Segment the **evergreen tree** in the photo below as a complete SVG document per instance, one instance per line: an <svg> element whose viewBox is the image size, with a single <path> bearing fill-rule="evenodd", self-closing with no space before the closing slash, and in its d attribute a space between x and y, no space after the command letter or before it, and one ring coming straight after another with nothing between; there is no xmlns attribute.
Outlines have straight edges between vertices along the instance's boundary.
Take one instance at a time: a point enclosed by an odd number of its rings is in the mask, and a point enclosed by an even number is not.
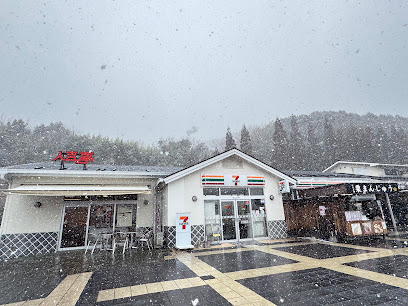
<svg viewBox="0 0 408 306"><path fill-rule="evenodd" d="M394 124L392 124L390 130L389 134L388 151L388 163L399 163L403 158L402 159L403 152L402 148L400 145L403 135L400 130L396 128Z"/></svg>
<svg viewBox="0 0 408 306"><path fill-rule="evenodd" d="M324 152L323 158L324 164L325 162L325 167L328 166L332 165L336 160L337 150L337 142L333 126L330 121L328 117L325 118L323 134L324 145L323 154Z"/></svg>
<svg viewBox="0 0 408 306"><path fill-rule="evenodd" d="M306 162L305 169L308 170L312 170L317 171L322 169L323 167L321 163L321 144L316 134L316 127L309 122L307 127L306 148L306 149L304 153Z"/></svg>
<svg viewBox="0 0 408 306"><path fill-rule="evenodd" d="M287 134L282 125L281 121L277 118L274 125L275 128L272 139L273 140L272 161L273 166L275 166L280 169L287 169L288 165L288 141Z"/></svg>
<svg viewBox="0 0 408 306"><path fill-rule="evenodd" d="M289 169L297 170L306 169L304 164L305 159L304 152L305 148L304 138L301 133L295 116L292 114L290 124L291 128L288 146L288 153Z"/></svg>
<svg viewBox="0 0 408 306"><path fill-rule="evenodd" d="M245 153L251 155L252 153L252 143L250 135L245 125L244 124L241 130L241 134L240 149Z"/></svg>
<svg viewBox="0 0 408 306"><path fill-rule="evenodd" d="M229 127L227 128L226 137L226 142L225 149L226 151L236 147L236 144Z"/></svg>

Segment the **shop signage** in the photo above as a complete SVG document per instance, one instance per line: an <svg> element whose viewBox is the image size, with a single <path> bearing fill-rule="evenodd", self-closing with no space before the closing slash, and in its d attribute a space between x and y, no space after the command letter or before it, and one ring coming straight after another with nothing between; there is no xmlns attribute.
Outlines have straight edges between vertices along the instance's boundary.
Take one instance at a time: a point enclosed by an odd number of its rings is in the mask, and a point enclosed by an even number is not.
<svg viewBox="0 0 408 306"><path fill-rule="evenodd" d="M391 193L398 192L398 184L396 183L347 183L345 185L348 193L357 194L382 193Z"/></svg>
<svg viewBox="0 0 408 306"><path fill-rule="evenodd" d="M193 248L191 244L191 215L188 211L188 213L177 213L176 216L176 247L180 249L184 249Z"/></svg>
<svg viewBox="0 0 408 306"><path fill-rule="evenodd" d="M260 176L237 175L202 175L201 182L202 186L232 186L230 187L237 186L264 186L265 182L264 177Z"/></svg>
<svg viewBox="0 0 408 306"><path fill-rule="evenodd" d="M65 152L59 151L57 156L52 161L61 160L61 169L64 169L64 163L65 161L74 162L77 164L82 164L84 165L84 169L86 169L86 166L87 162L93 162L93 156L94 152L85 152L67 151Z"/></svg>
<svg viewBox="0 0 408 306"><path fill-rule="evenodd" d="M278 182L278 189L280 193L286 193L290 192L290 188L289 183L287 180L283 180Z"/></svg>
<svg viewBox="0 0 408 306"><path fill-rule="evenodd" d="M85 152L67 151L65 152L59 151L57 156L52 160L55 161L59 159L62 161L72 161L76 163L77 164L85 164L88 162L93 162L93 152Z"/></svg>
<svg viewBox="0 0 408 306"><path fill-rule="evenodd" d="M326 214L326 207L324 206L319 206L319 212L320 216L325 216Z"/></svg>

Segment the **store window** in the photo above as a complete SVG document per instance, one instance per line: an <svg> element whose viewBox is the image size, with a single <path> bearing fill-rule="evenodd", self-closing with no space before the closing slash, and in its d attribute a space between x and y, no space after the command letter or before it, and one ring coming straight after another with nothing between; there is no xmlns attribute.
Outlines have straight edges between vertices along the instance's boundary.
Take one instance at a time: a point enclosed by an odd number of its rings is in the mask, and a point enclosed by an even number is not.
<svg viewBox="0 0 408 306"><path fill-rule="evenodd" d="M264 195L264 191L263 188L250 188L250 195L253 196L260 195Z"/></svg>
<svg viewBox="0 0 408 306"><path fill-rule="evenodd" d="M212 242L221 240L221 227L220 204L220 200L204 200L205 218L205 232L207 239L207 241Z"/></svg>
<svg viewBox="0 0 408 306"><path fill-rule="evenodd" d="M249 191L248 188L220 188L221 192L221 195L249 195Z"/></svg>
<svg viewBox="0 0 408 306"><path fill-rule="evenodd" d="M266 229L266 219L265 204L265 200L263 199L253 199L251 200L252 212L253 232L253 236L254 238L261 237L265 237L267 236Z"/></svg>
<svg viewBox="0 0 408 306"><path fill-rule="evenodd" d="M219 195L219 188L203 188L203 195L207 196L208 195L220 196Z"/></svg>

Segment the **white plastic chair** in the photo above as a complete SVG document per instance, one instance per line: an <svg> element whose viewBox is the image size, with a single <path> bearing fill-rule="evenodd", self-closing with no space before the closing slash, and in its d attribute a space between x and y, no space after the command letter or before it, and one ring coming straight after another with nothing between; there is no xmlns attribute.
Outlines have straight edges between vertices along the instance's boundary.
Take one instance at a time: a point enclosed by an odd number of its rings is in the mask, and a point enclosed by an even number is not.
<svg viewBox="0 0 408 306"><path fill-rule="evenodd" d="M142 234L138 240L141 244L142 249L144 244L145 242L149 250L153 249L152 241L152 231L149 231L144 234Z"/></svg>
<svg viewBox="0 0 408 306"><path fill-rule="evenodd" d="M126 249L129 249L129 237L128 233L124 232L118 232L114 234L113 251L114 254L117 245L123 245L123 249L122 254L124 254Z"/></svg>

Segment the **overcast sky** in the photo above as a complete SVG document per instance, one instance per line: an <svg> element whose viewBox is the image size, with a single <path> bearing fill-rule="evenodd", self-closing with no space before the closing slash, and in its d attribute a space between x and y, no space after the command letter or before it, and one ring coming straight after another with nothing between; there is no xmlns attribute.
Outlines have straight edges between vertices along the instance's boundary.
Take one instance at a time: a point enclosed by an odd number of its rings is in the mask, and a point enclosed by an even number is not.
<svg viewBox="0 0 408 306"><path fill-rule="evenodd" d="M88 133L141 141L148 143L167 137L183 137L190 131L198 130L192 136L199 139L224 137L227 126L239 131L243 124L259 125L293 114L306 114L320 110L344 110L348 112L408 115L408 1L397 0L349 1L257 1L140 1L35 1L1 0L0 5L0 109L3 119L16 118L28 120L31 125L60 121L79 133Z"/></svg>

